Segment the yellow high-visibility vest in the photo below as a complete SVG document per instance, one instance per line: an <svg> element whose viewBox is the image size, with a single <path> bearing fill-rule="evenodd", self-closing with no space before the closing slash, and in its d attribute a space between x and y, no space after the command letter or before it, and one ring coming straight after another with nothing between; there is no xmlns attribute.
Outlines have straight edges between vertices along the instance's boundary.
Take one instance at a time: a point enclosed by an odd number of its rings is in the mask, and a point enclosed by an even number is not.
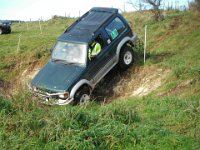
<svg viewBox="0 0 200 150"><path fill-rule="evenodd" d="M92 45L93 49L89 49L89 58L90 58L99 54L101 50L101 45L98 43L93 43ZM95 45L94 46L94 44L95 44Z"/></svg>

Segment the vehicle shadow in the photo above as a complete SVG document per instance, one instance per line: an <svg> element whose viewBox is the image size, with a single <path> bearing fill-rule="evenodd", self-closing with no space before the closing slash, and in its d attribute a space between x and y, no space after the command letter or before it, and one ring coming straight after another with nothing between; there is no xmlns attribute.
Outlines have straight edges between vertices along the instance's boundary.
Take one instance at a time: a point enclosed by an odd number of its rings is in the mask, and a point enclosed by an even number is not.
<svg viewBox="0 0 200 150"><path fill-rule="evenodd" d="M92 93L92 100L94 100L98 102L106 102L110 100L115 94L114 91L115 86L116 88L118 81L119 83L122 78L123 78L123 74L127 73L124 70L124 72L120 70L118 66L117 66L115 67L100 81L95 88Z"/></svg>

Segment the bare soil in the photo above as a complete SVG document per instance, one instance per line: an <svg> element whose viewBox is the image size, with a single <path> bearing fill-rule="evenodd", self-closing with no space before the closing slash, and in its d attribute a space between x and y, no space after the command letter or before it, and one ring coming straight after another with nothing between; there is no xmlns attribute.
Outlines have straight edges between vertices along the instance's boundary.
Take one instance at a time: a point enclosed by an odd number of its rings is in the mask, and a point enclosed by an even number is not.
<svg viewBox="0 0 200 150"><path fill-rule="evenodd" d="M128 97L132 96L141 97L147 95L155 90L160 87L167 76L170 72L169 70L165 70L149 66L151 67L134 67L124 72L120 71L117 67L112 70L97 86L94 90L93 94L93 98L102 101L108 102L121 97Z"/></svg>

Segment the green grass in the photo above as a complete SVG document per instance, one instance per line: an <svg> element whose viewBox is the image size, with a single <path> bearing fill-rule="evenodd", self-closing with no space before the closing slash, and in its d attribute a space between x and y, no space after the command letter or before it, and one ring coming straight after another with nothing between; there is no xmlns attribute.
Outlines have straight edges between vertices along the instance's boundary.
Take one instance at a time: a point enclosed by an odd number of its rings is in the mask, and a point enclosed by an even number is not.
<svg viewBox="0 0 200 150"><path fill-rule="evenodd" d="M11 102L1 98L1 111L0 115L1 119L0 124L0 149L187 149L200 149L200 111L199 109L200 105L199 100L194 97L190 99L179 99L181 98L171 96L159 99L156 97L146 97L142 99L135 98L131 98L127 100L121 100L105 105L100 105L93 103L86 106L60 106L56 107L44 106L32 101L29 94L22 94L16 95L12 102Z"/></svg>
<svg viewBox="0 0 200 150"><path fill-rule="evenodd" d="M162 149L166 150L177 149L193 150L200 149L200 63L200 55L199 51L200 33L199 29L200 25L199 15L192 12L168 12L165 20L161 22L153 22L147 11L143 13L135 13L123 14L132 24L133 30L137 32L141 39L143 39L145 25L148 25L148 41L147 45L148 51L148 57L147 62L143 67L154 66L159 68L171 70L171 74L162 82L166 83L156 91L142 98L133 97L115 100L110 103L105 105L93 102L86 106L48 106L39 104L27 91L23 90L19 87L18 92L14 92L10 98L0 97L0 149L42 149L60 149L134 149L149 150ZM12 26L13 30L12 34L0 36L0 81L6 80L12 85L16 83L24 70L36 67L42 67L48 60L50 56L50 49L55 43L57 38L75 19L66 20L58 18L41 23L42 27L42 35L39 26L39 22L28 23L28 30L26 23L16 24ZM186 80L191 80L191 84L178 88L176 87ZM17 53L17 46L20 34L21 36L20 50ZM142 58L139 64L142 65Z"/></svg>

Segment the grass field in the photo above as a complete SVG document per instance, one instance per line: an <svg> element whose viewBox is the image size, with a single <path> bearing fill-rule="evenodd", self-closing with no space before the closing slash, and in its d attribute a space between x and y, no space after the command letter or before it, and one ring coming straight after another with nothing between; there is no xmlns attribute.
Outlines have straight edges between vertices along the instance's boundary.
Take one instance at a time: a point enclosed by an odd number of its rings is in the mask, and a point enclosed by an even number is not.
<svg viewBox="0 0 200 150"><path fill-rule="evenodd" d="M195 150L200 149L200 53L199 49L200 45L200 14L193 12L168 12L165 20L161 22L153 22L148 12L141 13L128 13L123 15L132 23L133 30L143 39L145 25L148 26L147 40L148 56L145 66L141 57L136 65L141 69L151 67L160 68L164 70L170 70L168 75L162 80L163 85L146 96L142 97L132 97L131 95L125 98L118 98L109 103L102 103L92 102L86 106L48 106L39 104L35 99L33 99L29 92L23 89L19 84L22 73L27 69L29 70L42 67L48 60L50 56L50 48L55 44L57 37L76 19L55 19L44 22L41 22L42 28L42 34L38 22L15 24L12 26L13 30L12 34L0 36L0 119L0 149L4 150L9 149L53 149L126 149L166 149ZM7 88L11 88L15 87L11 96L6 95ZM17 48L20 35L20 42L18 51ZM133 71L135 66L128 71Z"/></svg>

